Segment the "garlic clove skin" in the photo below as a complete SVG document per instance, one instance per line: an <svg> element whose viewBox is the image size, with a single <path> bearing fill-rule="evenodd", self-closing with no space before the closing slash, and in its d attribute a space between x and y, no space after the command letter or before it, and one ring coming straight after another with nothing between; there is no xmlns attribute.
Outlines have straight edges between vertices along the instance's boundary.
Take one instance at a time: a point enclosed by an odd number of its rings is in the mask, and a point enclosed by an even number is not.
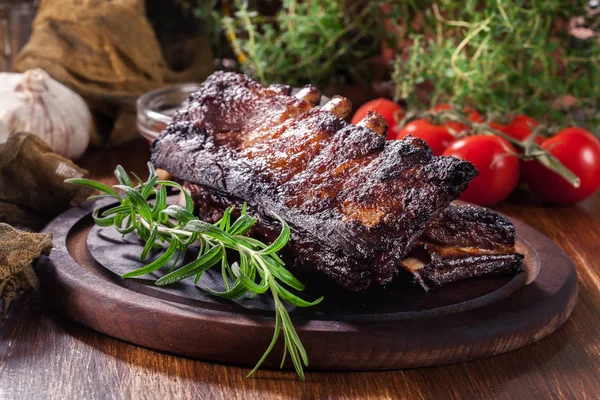
<svg viewBox="0 0 600 400"><path fill-rule="evenodd" d="M22 74L14 73L0 73L0 119L5 125L9 134L21 131L31 132L37 135L50 145L54 152L71 159L78 159L83 155L89 143L92 126L92 119L90 111L83 98L69 88L50 77L43 69L33 69ZM0 144L8 137L0 132Z"/></svg>
<svg viewBox="0 0 600 400"><path fill-rule="evenodd" d="M0 120L0 144L5 142L8 140L9 132L5 124Z"/></svg>

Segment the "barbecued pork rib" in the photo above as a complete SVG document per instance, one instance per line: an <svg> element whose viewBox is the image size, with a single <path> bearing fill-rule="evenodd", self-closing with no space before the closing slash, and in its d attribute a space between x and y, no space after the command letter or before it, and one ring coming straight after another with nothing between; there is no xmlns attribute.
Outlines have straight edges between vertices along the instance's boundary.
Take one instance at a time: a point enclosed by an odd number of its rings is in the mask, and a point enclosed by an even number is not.
<svg viewBox="0 0 600 400"><path fill-rule="evenodd" d="M483 208L451 205L443 211L439 218L431 223L402 262L402 266L413 274L422 287L426 290L462 279L520 272L523 256L515 251L516 235L514 225L506 218L492 211Z"/></svg>
<svg viewBox="0 0 600 400"><path fill-rule="evenodd" d="M248 203L250 212L259 218L256 234L267 239L274 238L279 225L273 217L274 212L288 222L293 233L286 249L289 263L298 266L309 266L324 273L350 290L358 291L390 282L395 275L402 259L427 227L464 189L477 172L471 163L450 157L435 157L425 142L416 138L386 142L384 135L377 134L368 127L381 127L380 119L374 115L361 126L348 124L342 118L350 114L351 106L346 98L336 97L320 109L313 107L318 101L314 88L307 88L295 98L282 86L265 88L242 74L218 72L210 76L198 91L190 97L161 136L152 146L152 160L155 166L166 170L187 183L206 208L221 209L231 204Z"/></svg>

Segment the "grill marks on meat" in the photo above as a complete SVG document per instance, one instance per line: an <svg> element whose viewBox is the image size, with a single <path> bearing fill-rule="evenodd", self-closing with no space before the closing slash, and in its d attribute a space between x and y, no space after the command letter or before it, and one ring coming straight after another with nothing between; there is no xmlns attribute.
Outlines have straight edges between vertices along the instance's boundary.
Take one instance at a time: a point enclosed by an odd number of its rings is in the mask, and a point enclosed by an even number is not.
<svg viewBox="0 0 600 400"><path fill-rule="evenodd" d="M405 269L412 273L425 290L463 279L515 273L522 271L521 266L523 256L515 251L516 234L513 224L507 219L489 210L470 206L451 206L443 211L442 215L431 224L402 263Z"/></svg>
<svg viewBox="0 0 600 400"><path fill-rule="evenodd" d="M401 260L427 227L465 188L477 172L470 163L449 157L434 157L426 143L416 138L386 142L385 137L368 128L380 126L380 120L373 116L361 126L351 125L341 119L352 109L347 99L335 98L321 109L313 108L317 98L314 88L306 88L298 97L290 96L287 87L265 88L243 75L218 72L209 77L199 91L191 96L159 139L153 143L152 160L157 167L167 170L193 188L197 198L206 203L203 211L210 214L231 204L247 202L252 213L260 219L256 234L269 239L278 228L271 214L277 213L291 225L292 236L287 248L290 256L288 262L317 269L351 290L364 290L373 285L385 285L394 277Z"/></svg>

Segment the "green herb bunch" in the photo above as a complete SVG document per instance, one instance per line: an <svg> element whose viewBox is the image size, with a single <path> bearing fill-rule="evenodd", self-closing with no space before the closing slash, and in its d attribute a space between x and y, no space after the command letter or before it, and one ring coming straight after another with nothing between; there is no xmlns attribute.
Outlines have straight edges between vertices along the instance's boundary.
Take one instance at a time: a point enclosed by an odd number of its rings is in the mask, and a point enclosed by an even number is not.
<svg viewBox="0 0 600 400"><path fill-rule="evenodd" d="M311 83L315 85L340 84L345 80L362 81L365 74L369 74L369 58L378 53L380 40L384 32L381 22L381 10L375 3L380 4L380 0L360 7L361 2L348 2L341 0L283 0L281 7L274 16L262 15L250 7L247 0L235 0L230 14L222 20L229 40L243 69L262 83L282 83L297 85Z"/></svg>
<svg viewBox="0 0 600 400"><path fill-rule="evenodd" d="M221 2L217 0L173 0L186 14L194 16L200 26L202 31L207 37L211 45L214 55L218 58L232 56L231 50L227 45L224 36L224 32L221 20L223 16L218 7Z"/></svg>
<svg viewBox="0 0 600 400"><path fill-rule="evenodd" d="M564 94L577 98L577 109L596 111L600 97L600 47L595 38L585 41L578 40L568 34L566 27L571 16L585 15L585 1L558 0L510 1L490 1L468 0L464 2L449 0L429 0L417 2L411 0L403 2L394 2L388 17L396 26L396 48L401 49L403 43L412 43L396 60L393 75L397 100L405 100L411 109L444 102L473 106L483 112L524 113L541 121L565 123L568 116L557 105ZM428 81L432 87L428 101L424 101L422 96L415 96L417 87Z"/></svg>
<svg viewBox="0 0 600 400"><path fill-rule="evenodd" d="M92 215L97 225L113 228L124 235L134 231L145 244L140 256L141 261L147 259L153 249L163 249L164 253L147 265L124 274L122 278L132 278L159 270L175 259L168 272L155 282L158 287L194 277L194 283L198 284L204 272L214 267L220 267L225 291L219 291L206 288L211 294L228 299L240 298L248 294L252 297L269 292L273 299L275 310L275 331L270 345L248 376L254 374L274 347L282 330L285 344L281 366L282 368L288 353L298 374L304 380L303 366L309 365L307 355L283 302L299 307L308 307L320 303L322 297L313 302L307 302L289 291L285 286L301 291L305 287L285 267L284 263L277 254L286 244L290 237L290 229L286 222L277 216L282 225L281 232L275 241L268 245L246 235L257 221L246 213L245 204L238 219L232 220L233 206L225 211L222 218L214 224L207 223L193 215L193 201L187 192L176 182L159 180L153 165L148 162L149 178L144 182L133 173L139 183L135 184L121 166L116 167L115 174L120 184L111 188L99 182L87 179L69 179L65 182L92 188L101 192L96 198L110 197L116 199L117 205L106 210L95 209ZM185 196L185 207L167 204L167 187L179 188ZM196 259L184 265L180 265L188 248L193 245L199 247ZM230 264L229 257L233 252L238 260ZM154 205L148 202L151 196L155 197ZM120 196L115 189L122 190L125 194Z"/></svg>

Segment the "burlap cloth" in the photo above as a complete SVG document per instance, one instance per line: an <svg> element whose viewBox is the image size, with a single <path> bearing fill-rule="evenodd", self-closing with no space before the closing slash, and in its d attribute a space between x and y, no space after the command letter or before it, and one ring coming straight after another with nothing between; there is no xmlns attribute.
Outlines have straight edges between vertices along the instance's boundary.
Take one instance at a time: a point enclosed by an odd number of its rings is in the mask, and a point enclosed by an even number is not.
<svg viewBox="0 0 600 400"><path fill-rule="evenodd" d="M19 231L4 223L0 223L0 316L5 314L10 304L17 296L20 292L38 288L38 280L32 268L32 262L42 254L49 254L52 248L52 234L48 233L39 234Z"/></svg>
<svg viewBox="0 0 600 400"><path fill-rule="evenodd" d="M194 52L189 65L180 72L172 71L166 62L155 34L145 14L145 0L42 0L32 27L33 31L29 41L19 54L13 68L19 72L34 68L43 68L54 78L70 87L84 98L95 115L100 134L94 138L95 142L121 143L137 136L135 114L135 101L137 97L147 91L175 82L202 81L212 72L213 66L211 49L206 38L196 37L185 44Z"/></svg>
<svg viewBox="0 0 600 400"><path fill-rule="evenodd" d="M0 222L7 222L14 226L25 227L34 230L39 230L51 219L72 206L80 204L91 194L91 190L83 187L64 183L65 179L87 176L87 172L69 160L52 152L49 146L37 136L26 133L16 133L11 135L6 143L0 146Z"/></svg>
<svg viewBox="0 0 600 400"><path fill-rule="evenodd" d="M6 143L0 146L0 317L5 314L11 301L22 291L37 288L37 279L30 264L42 254L49 254L52 247L52 237L51 233L39 234L26 232L15 229L8 224L25 228L29 230L38 230L59 213L74 205L81 204L92 193L91 189L64 183L65 178L85 177L88 173L69 160L52 152L49 146L36 135L21 132L11 135Z"/></svg>

